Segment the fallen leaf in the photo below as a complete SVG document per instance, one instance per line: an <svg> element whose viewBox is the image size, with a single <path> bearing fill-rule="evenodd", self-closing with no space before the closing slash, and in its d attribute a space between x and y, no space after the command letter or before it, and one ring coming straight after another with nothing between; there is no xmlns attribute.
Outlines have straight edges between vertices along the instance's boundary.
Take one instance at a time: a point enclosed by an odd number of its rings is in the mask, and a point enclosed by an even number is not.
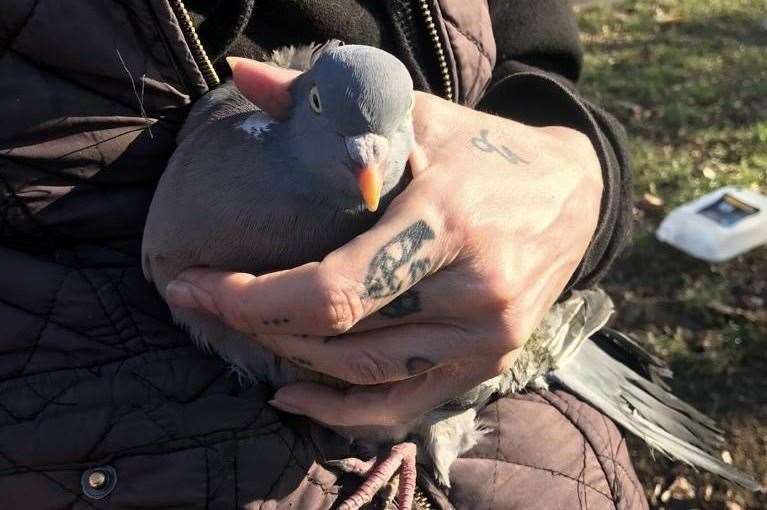
<svg viewBox="0 0 767 510"><path fill-rule="evenodd" d="M684 477L678 477L661 496L660 498L663 503L667 503L671 499L683 501L684 500L690 500L695 498L695 489L689 481Z"/></svg>
<svg viewBox="0 0 767 510"><path fill-rule="evenodd" d="M640 210L646 213L652 213L656 214L662 212L665 204L662 198L659 197L648 192L643 194L641 199L636 203L636 207Z"/></svg>

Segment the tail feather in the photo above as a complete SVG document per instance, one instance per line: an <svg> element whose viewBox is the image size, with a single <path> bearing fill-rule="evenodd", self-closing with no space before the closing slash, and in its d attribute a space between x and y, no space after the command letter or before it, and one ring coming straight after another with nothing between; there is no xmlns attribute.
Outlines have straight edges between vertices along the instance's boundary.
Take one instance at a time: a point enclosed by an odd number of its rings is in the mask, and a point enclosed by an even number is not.
<svg viewBox="0 0 767 510"><path fill-rule="evenodd" d="M664 362L647 351L632 338L622 332L609 328L603 328L598 335L591 339L612 356L664 389L670 391L666 380L671 378L673 373Z"/></svg>
<svg viewBox="0 0 767 510"><path fill-rule="evenodd" d="M582 398L588 401L626 429L646 441L648 445L670 457L714 473L753 491L762 490L761 486L753 477L722 461L717 454L723 443L722 431L716 427L712 420L670 393L665 383L659 384L654 379L659 379L659 374L670 373L662 363L645 351L634 341L623 335L613 335L606 341L600 332L593 341L586 341L573 358L550 374L550 378L569 389ZM630 358L630 363L625 362L624 358ZM634 368L639 364L641 369Z"/></svg>
<svg viewBox="0 0 767 510"><path fill-rule="evenodd" d="M721 430L713 426L713 422L700 422L690 415L687 409L680 409L671 405L666 398L650 399L647 394L640 386L626 387L623 397L628 405L637 411L637 416L653 416L655 423L661 428L679 439L687 442L705 451L714 455L723 444L724 440ZM664 406L668 407L667 411ZM661 410L665 412L657 412Z"/></svg>
<svg viewBox="0 0 767 510"><path fill-rule="evenodd" d="M633 395L640 400L645 394L649 394L656 400L675 411L684 415L690 419L692 423L721 436L723 435L723 431L717 427L715 421L663 388L648 380L640 378L636 378L632 382L637 385L637 388L628 394Z"/></svg>

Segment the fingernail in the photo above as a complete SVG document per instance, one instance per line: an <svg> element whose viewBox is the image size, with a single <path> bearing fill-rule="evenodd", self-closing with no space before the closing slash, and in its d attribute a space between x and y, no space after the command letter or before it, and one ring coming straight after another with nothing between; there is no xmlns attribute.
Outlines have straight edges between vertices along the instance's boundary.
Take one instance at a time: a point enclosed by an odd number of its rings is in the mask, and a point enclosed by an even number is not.
<svg viewBox="0 0 767 510"><path fill-rule="evenodd" d="M174 280L169 283L166 287L166 299L171 305L183 308L199 308L200 305L194 295L194 290L193 286L185 282Z"/></svg>
<svg viewBox="0 0 767 510"><path fill-rule="evenodd" d="M299 409L290 403L275 399L273 399L267 402L278 410L292 414L303 414L303 412Z"/></svg>
<svg viewBox="0 0 767 510"><path fill-rule="evenodd" d="M239 64L239 62L243 60L243 59L238 57L228 56L227 58L226 56L226 61L231 71L234 72L235 67Z"/></svg>

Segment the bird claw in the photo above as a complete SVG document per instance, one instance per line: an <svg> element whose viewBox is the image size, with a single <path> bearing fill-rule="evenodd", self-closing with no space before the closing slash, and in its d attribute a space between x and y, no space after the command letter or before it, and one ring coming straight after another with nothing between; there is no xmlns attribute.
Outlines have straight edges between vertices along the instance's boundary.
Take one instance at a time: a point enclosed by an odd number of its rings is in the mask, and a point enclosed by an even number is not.
<svg viewBox="0 0 767 510"><path fill-rule="evenodd" d="M357 458L348 458L337 460L332 460L324 462L325 465L332 468L337 469L345 473L352 474L362 477L366 476L369 471L374 467L377 458L375 457L367 461L363 461Z"/></svg>
<svg viewBox="0 0 767 510"><path fill-rule="evenodd" d="M364 477L365 481L357 490L338 507L339 510L357 510L371 501L376 494L387 485L397 484L390 490L396 491L399 510L412 510L416 481L416 458L417 448L413 443L405 442L392 447L390 453L384 461L377 462L376 458L366 461L354 458L326 462L326 464L339 469L345 472Z"/></svg>

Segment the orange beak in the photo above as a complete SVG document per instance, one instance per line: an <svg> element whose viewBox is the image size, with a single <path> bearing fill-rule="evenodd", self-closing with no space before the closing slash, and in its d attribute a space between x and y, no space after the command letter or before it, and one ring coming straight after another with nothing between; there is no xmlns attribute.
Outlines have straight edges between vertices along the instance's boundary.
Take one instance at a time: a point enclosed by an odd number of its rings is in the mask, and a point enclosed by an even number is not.
<svg viewBox="0 0 767 510"><path fill-rule="evenodd" d="M378 209L381 197L383 182L383 173L386 167L385 163L389 149L389 141L384 136L368 132L358 135L345 137L346 149L350 157L353 169L364 204L369 211L374 212Z"/></svg>
<svg viewBox="0 0 767 510"><path fill-rule="evenodd" d="M357 174L357 180L362 197L367 209L371 212L375 212L379 205L383 182L381 172L378 166L368 165L359 170Z"/></svg>

